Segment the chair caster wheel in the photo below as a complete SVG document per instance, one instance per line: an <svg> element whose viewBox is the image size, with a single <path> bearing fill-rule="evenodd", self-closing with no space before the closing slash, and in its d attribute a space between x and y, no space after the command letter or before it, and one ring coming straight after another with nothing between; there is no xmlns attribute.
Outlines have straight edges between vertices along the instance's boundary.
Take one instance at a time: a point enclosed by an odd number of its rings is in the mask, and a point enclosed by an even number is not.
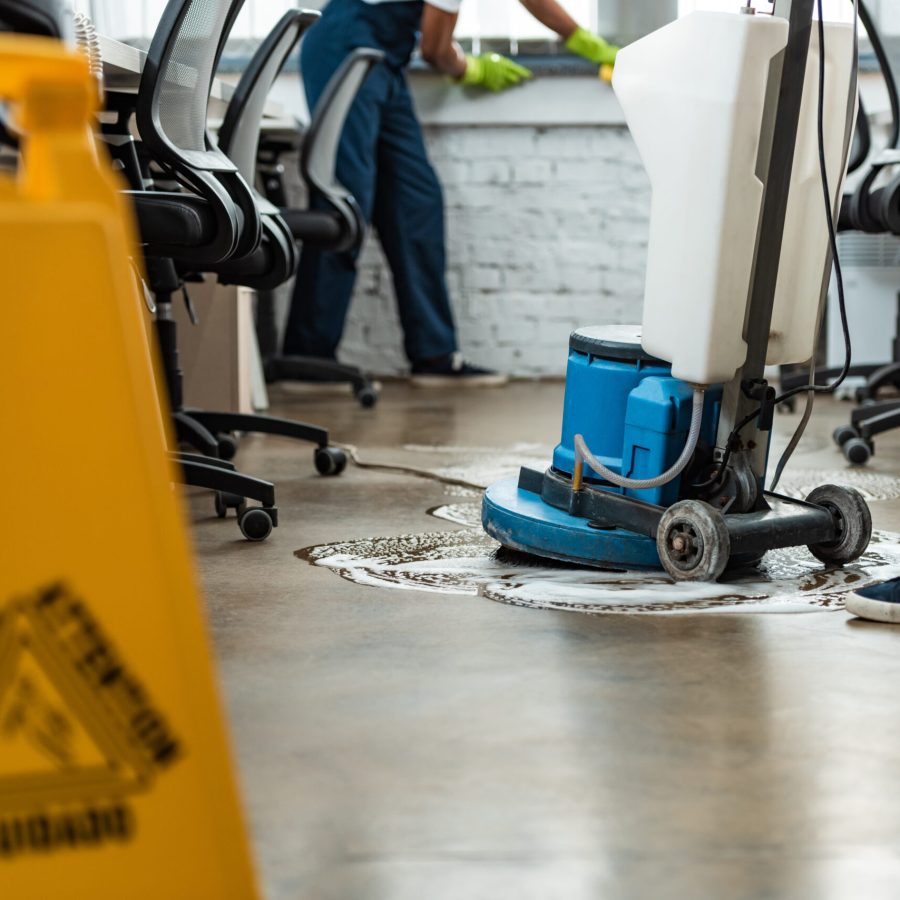
<svg viewBox="0 0 900 900"><path fill-rule="evenodd" d="M843 425L836 428L833 433L833 439L837 446L842 448L851 440L859 437L858 432L851 426L847 425Z"/></svg>
<svg viewBox="0 0 900 900"><path fill-rule="evenodd" d="M842 448L846 459L853 465L861 466L866 464L873 454L874 449L870 442L858 437L853 437L844 444Z"/></svg>
<svg viewBox="0 0 900 900"><path fill-rule="evenodd" d="M228 433L222 433L217 435L219 458L226 461L232 461L237 453L238 445L237 439L232 435Z"/></svg>
<svg viewBox="0 0 900 900"><path fill-rule="evenodd" d="M253 542L263 542L270 536L274 527L274 521L264 507L253 507L245 509L239 516L238 524L242 533L247 540Z"/></svg>
<svg viewBox="0 0 900 900"><path fill-rule="evenodd" d="M357 401L363 409L370 409L375 407L379 398L378 392L371 386L364 386L354 392Z"/></svg>
<svg viewBox="0 0 900 900"><path fill-rule="evenodd" d="M344 451L334 447L325 447L316 449L314 458L316 469L321 476L332 477L340 475L345 469L348 461L347 455Z"/></svg>
<svg viewBox="0 0 900 900"><path fill-rule="evenodd" d="M228 509L235 509L239 517L246 509L246 502L245 498L238 495L217 491L214 498L215 510L218 517L223 519L227 517Z"/></svg>
<svg viewBox="0 0 900 900"><path fill-rule="evenodd" d="M843 565L856 561L866 550L871 539L872 527L871 513L862 495L856 489L827 484L816 488L806 497L806 502L823 507L831 513L838 528L839 533L836 541L825 544L809 545L808 550L819 560L827 565Z"/></svg>

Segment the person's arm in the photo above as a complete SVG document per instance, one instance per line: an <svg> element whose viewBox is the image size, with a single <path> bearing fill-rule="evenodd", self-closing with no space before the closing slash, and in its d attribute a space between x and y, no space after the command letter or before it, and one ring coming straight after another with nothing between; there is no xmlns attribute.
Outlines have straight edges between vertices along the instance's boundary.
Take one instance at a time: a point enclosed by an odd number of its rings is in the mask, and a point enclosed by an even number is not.
<svg viewBox="0 0 900 900"><path fill-rule="evenodd" d="M476 57L465 55L453 38L458 15L425 2L422 12L420 49L423 59L438 71L450 76L463 85L478 86L495 92L506 89L531 77L531 71L497 54L489 54Z"/></svg>
<svg viewBox="0 0 900 900"><path fill-rule="evenodd" d="M425 2L421 22L421 38L420 49L423 59L437 71L455 78L463 77L466 69L466 58L460 46L454 41L453 37L458 17L458 13L449 13Z"/></svg>
<svg viewBox="0 0 900 900"><path fill-rule="evenodd" d="M555 0L520 0L521 5L536 19L558 35L566 42L579 28L577 21Z"/></svg>
<svg viewBox="0 0 900 900"><path fill-rule="evenodd" d="M567 49L600 66L614 66L618 48L609 44L602 38L581 27L556 0L520 0L521 4L526 8L533 17L560 36L565 42Z"/></svg>

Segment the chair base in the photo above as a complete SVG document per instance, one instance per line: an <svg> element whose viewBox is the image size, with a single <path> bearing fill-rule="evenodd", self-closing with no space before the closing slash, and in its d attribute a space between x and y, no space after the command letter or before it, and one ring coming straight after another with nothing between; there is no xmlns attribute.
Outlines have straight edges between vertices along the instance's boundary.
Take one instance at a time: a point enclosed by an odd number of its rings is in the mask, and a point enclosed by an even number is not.
<svg viewBox="0 0 900 900"><path fill-rule="evenodd" d="M275 489L272 483L235 471L231 464L220 460L207 460L187 454L177 454L178 472L183 484L215 491L215 509L219 518L226 518L229 509L236 509L239 528L246 539L257 542L267 539L278 522L278 511L275 505ZM257 500L262 506L247 506L247 499Z"/></svg>
<svg viewBox="0 0 900 900"><path fill-rule="evenodd" d="M374 407L378 402L379 394L372 380L357 367L344 365L338 362L314 357L294 356L276 356L265 361L265 377L268 384L286 381L335 382L348 384L361 407L369 409Z"/></svg>

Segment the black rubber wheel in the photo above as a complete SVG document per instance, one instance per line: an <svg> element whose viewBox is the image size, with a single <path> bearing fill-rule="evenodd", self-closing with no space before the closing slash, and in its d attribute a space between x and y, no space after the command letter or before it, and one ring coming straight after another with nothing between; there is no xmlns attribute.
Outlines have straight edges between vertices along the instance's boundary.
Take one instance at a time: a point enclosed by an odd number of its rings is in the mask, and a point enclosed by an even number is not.
<svg viewBox="0 0 900 900"><path fill-rule="evenodd" d="M858 437L853 437L845 443L842 447L845 458L853 465L860 466L865 465L869 460L873 454L873 448L870 442Z"/></svg>
<svg viewBox="0 0 900 900"><path fill-rule="evenodd" d="M354 394L358 402L362 408L369 409L373 408L378 404L379 395L375 388L369 385L367 385L355 390Z"/></svg>
<svg viewBox="0 0 900 900"><path fill-rule="evenodd" d="M858 437L858 433L855 428L849 425L843 425L837 427L833 432L833 439L837 446L842 447L849 441L854 438Z"/></svg>
<svg viewBox="0 0 900 900"><path fill-rule="evenodd" d="M316 468L320 475L327 477L335 477L341 474L345 470L348 460L347 454L343 450L334 447L316 448L314 459Z"/></svg>
<svg viewBox="0 0 900 900"><path fill-rule="evenodd" d="M833 485L823 485L814 489L806 499L810 503L824 507L831 512L839 529L839 537L835 542L808 546L810 553L825 564L842 565L857 560L866 550L871 539L872 529L871 513L863 496L856 489Z"/></svg>
<svg viewBox="0 0 900 900"><path fill-rule="evenodd" d="M248 541L257 542L265 541L271 534L275 524L268 512L263 507L252 507L244 510L239 517L238 522L241 532Z"/></svg>
<svg viewBox="0 0 900 900"><path fill-rule="evenodd" d="M219 458L225 461L232 461L236 455L238 447L238 441L234 436L228 433L217 434Z"/></svg>
<svg viewBox="0 0 900 900"><path fill-rule="evenodd" d="M239 515L246 507L246 502L244 497L226 492L218 491L214 495L215 512L219 518L226 518L229 509L236 509Z"/></svg>
<svg viewBox="0 0 900 900"><path fill-rule="evenodd" d="M663 566L668 574L676 581L716 581L723 573L730 559L730 536L722 513L708 504L694 500L685 500L677 503L667 509L662 516L657 533L657 549Z"/></svg>

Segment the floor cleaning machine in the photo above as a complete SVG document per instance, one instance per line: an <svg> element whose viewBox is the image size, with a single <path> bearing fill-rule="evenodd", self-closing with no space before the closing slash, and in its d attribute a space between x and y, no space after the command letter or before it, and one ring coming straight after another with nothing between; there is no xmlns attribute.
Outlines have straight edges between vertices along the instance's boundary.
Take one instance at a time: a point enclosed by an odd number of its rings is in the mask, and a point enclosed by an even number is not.
<svg viewBox="0 0 900 900"><path fill-rule="evenodd" d="M771 15L748 4L733 12L694 12L620 51L613 84L652 184L652 203L642 326L582 328L571 336L561 440L545 473L528 469L487 489L483 502L483 528L506 547L554 559L607 568L663 568L675 580L716 580L731 566L757 564L768 550L804 545L826 565L846 565L864 554L871 536L871 515L861 494L850 488L823 484L801 502L765 489L774 410L783 399L765 379L766 367L808 361L814 354L827 285L836 252L834 224L850 147L857 102L857 16L849 0L838 21L823 21L821 0L778 0ZM801 386L811 412L813 395L828 388Z"/></svg>

